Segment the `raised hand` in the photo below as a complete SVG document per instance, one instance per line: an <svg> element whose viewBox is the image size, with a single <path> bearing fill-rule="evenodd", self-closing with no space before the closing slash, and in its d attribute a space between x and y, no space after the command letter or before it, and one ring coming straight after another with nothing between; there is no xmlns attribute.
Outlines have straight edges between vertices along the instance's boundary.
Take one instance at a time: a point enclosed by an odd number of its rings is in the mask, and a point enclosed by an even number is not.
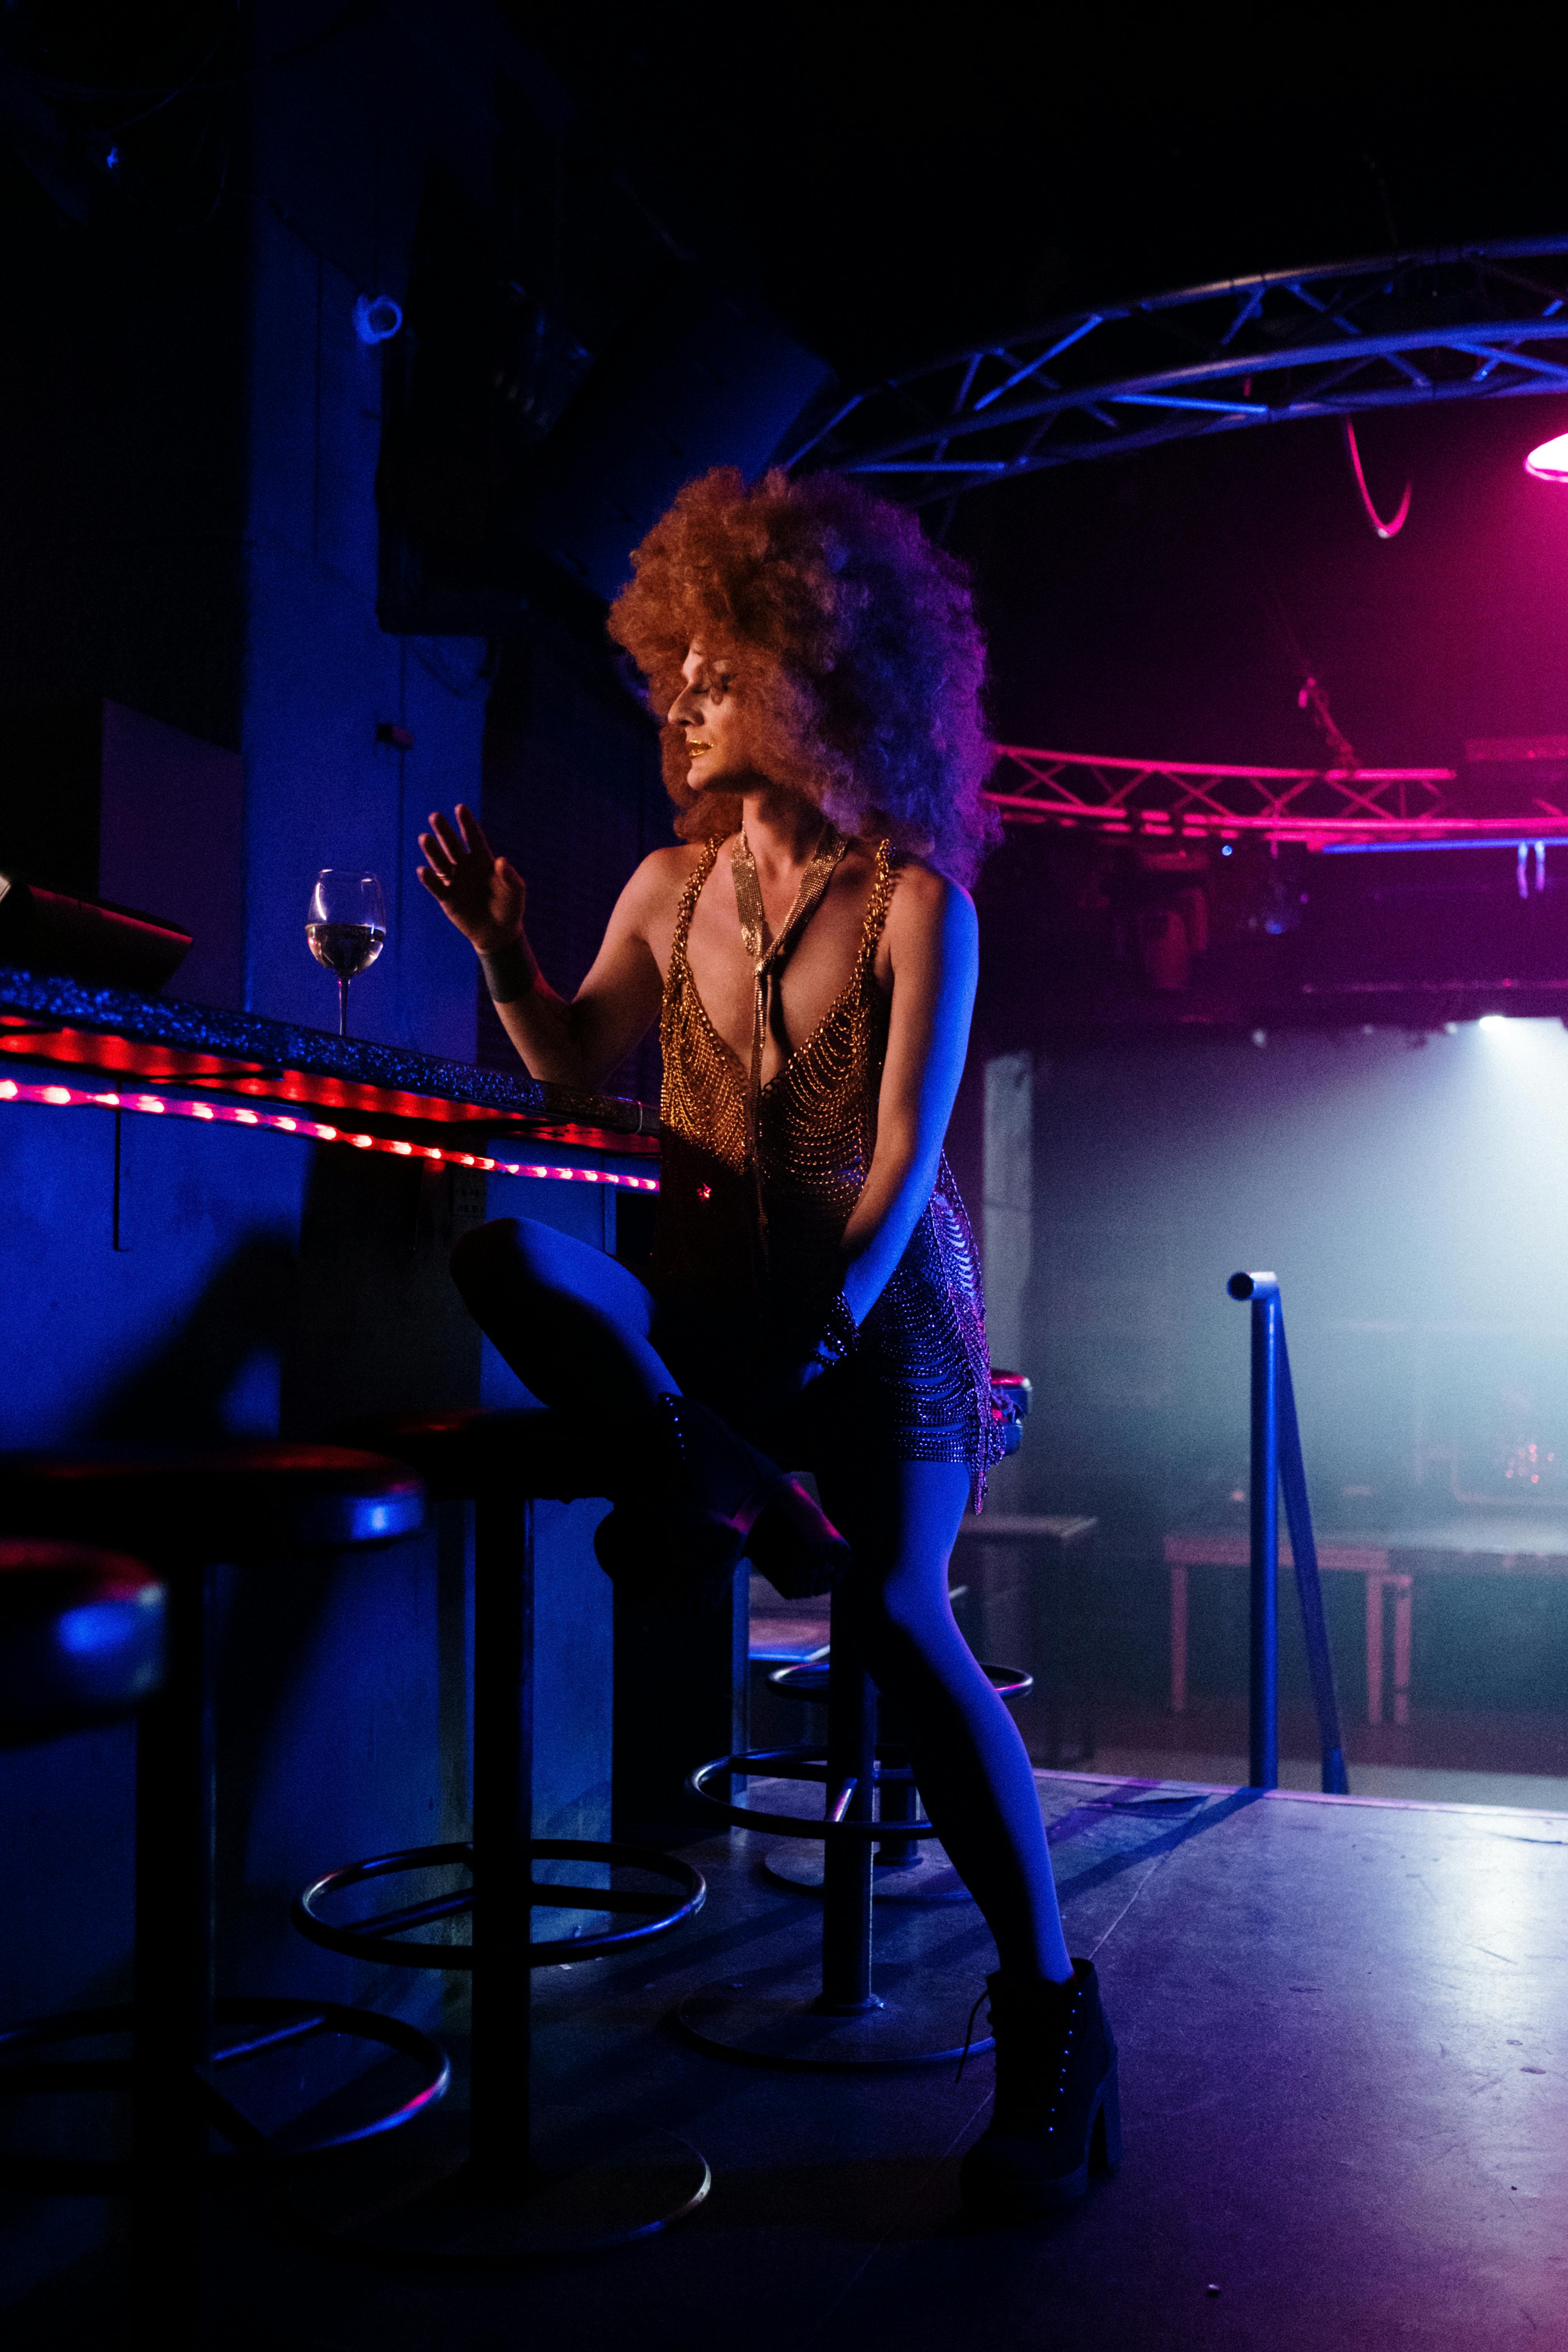
<svg viewBox="0 0 1568 2352"><path fill-rule="evenodd" d="M494 854L473 811L458 803L453 822L437 811L430 814L430 830L417 836L426 863L417 869L417 878L479 953L490 955L521 937L526 898L525 881L510 861Z"/></svg>

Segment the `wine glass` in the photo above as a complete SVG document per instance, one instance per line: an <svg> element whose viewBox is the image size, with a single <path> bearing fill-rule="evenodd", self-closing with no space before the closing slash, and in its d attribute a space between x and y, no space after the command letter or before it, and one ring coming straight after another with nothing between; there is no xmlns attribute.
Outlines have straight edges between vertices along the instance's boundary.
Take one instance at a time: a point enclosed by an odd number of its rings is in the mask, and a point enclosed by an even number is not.
<svg viewBox="0 0 1568 2352"><path fill-rule="evenodd" d="M310 896L306 928L309 949L317 961L338 978L340 995L340 1036L345 1037L348 992L351 980L369 968L380 955L385 942L386 919L382 888L375 875L331 868L320 871Z"/></svg>

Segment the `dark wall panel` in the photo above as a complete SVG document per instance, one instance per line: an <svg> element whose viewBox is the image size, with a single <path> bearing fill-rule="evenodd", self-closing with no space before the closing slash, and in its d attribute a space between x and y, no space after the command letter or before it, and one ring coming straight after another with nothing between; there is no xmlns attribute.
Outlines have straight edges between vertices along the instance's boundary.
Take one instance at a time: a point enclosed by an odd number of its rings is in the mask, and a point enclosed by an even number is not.
<svg viewBox="0 0 1568 2352"><path fill-rule="evenodd" d="M484 820L492 844L510 856L527 879L529 936L551 985L569 997L586 976L620 891L641 858L656 847L673 845L672 811L661 781L657 731L616 675L609 652L560 622L542 620L531 633L510 641L489 704L485 739ZM658 1038L650 1036L608 1081L608 1089L658 1101ZM487 1000L480 996L479 1060L489 1066L512 1066L516 1055Z"/></svg>

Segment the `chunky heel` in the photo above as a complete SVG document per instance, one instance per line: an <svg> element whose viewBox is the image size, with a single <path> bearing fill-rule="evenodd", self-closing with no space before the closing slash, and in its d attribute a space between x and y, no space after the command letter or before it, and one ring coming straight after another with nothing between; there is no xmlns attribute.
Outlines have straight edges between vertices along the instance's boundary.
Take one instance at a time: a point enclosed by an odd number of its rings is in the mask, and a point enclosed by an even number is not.
<svg viewBox="0 0 1568 2352"><path fill-rule="evenodd" d="M1091 2173L1112 2174L1121 2160L1121 2139L1116 2046L1101 2008L1093 1964L1078 1958L1070 1984L997 1975L989 1977L990 2021L996 2046L996 2089L991 2123L962 2160L961 2188L965 2206L976 2220L1005 2222L1043 2216L1083 2197Z"/></svg>

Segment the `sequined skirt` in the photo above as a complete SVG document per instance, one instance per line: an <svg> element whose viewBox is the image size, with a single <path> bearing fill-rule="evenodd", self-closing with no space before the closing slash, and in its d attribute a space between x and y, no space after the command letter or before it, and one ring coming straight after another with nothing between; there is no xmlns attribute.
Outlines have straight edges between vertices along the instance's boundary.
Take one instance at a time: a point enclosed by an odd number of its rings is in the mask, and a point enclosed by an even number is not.
<svg viewBox="0 0 1568 2352"><path fill-rule="evenodd" d="M687 1391L708 1402L750 1439L792 1467L816 1469L845 1456L962 1464L969 1470L974 1507L983 1504L987 1474L1003 1451L992 1415L983 1291L977 1252L962 1198L943 1158L933 1193L890 1280L860 1327L852 1356L816 1381L789 1407L766 1391L776 1307L788 1307L812 1288L808 1229L794 1225L786 1212L775 1219L768 1279L761 1292L741 1285L728 1290L656 1271L652 1281L657 1305L651 1340Z"/></svg>

